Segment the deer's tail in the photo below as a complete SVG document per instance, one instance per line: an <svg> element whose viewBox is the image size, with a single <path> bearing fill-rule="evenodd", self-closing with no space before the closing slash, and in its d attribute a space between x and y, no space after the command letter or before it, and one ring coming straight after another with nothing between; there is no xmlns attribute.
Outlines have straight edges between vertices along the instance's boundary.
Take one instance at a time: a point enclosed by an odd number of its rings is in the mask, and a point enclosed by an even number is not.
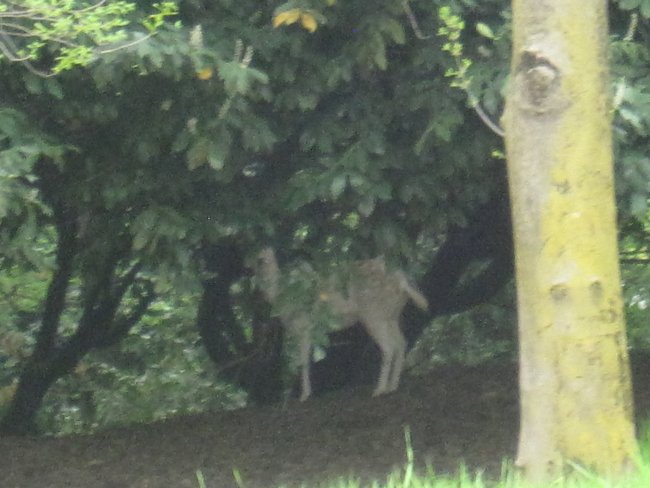
<svg viewBox="0 0 650 488"><path fill-rule="evenodd" d="M402 273L400 273L400 285L402 289L406 292L408 296L414 303L417 307L424 311L428 310L429 305L427 299L415 286L411 284L406 276Z"/></svg>

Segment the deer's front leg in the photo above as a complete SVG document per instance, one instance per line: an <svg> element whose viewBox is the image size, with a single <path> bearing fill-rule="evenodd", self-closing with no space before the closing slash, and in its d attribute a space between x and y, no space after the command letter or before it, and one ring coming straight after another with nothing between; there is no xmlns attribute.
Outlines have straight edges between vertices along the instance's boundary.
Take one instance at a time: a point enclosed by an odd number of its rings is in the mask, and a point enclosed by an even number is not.
<svg viewBox="0 0 650 488"><path fill-rule="evenodd" d="M305 401L310 397L311 393L310 370L311 348L310 336L307 330L301 332L300 343L300 356L301 378L301 392L300 401Z"/></svg>

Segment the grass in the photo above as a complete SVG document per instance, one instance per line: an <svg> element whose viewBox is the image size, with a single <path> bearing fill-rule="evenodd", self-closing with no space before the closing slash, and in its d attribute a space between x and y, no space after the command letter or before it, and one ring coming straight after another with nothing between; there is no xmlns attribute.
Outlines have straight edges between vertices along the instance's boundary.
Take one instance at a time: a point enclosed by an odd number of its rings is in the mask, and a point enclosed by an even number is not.
<svg viewBox="0 0 650 488"><path fill-rule="evenodd" d="M430 466L425 474L418 474L415 470L415 458L411 443L410 432L407 427L405 431L407 462L403 468L392 473L383 481L362 482L353 478L342 478L328 484L318 484L319 488L650 488L650 422L646 422L640 430L641 434L639 442L641 454L641 460L635 471L624 477L617 479L609 479L603 478L576 464L571 464L572 471L569 475L541 485L534 485L522 481L511 463L504 461L499 480L486 480L481 473L471 474L465 466L461 466L456 476L436 474ZM232 474L239 488L246 488L246 483L236 469ZM201 471L196 472L198 488L206 488L206 483ZM315 488L303 484L301 488Z"/></svg>
<svg viewBox="0 0 650 488"><path fill-rule="evenodd" d="M641 459L636 471L617 479L607 479L599 476L579 465L571 462L571 473L564 477L539 485L534 485L523 481L512 464L504 460L499 480L487 480L483 478L482 473L472 475L465 466L461 466L456 476L438 475L430 468L428 473L424 475L414 474L414 456L410 440L410 432L406 429L405 434L407 450L407 463L403 469L388 476L385 482L376 482L366 485L362 485L357 482L342 479L328 488L547 488L650 488L650 422L646 422L641 429L640 443Z"/></svg>
<svg viewBox="0 0 650 488"><path fill-rule="evenodd" d="M455 476L437 474L430 468L426 474L416 474L410 459L404 468L391 474L383 481L379 482L363 483L353 479L342 479L321 488L547 488L650 488L650 460L645 459L643 464L635 472L616 480L609 480L598 476L579 466L574 466L571 475L540 485L535 485L522 481L513 466L505 461L500 480L486 480L480 472L473 475L462 465ZM245 484L239 487L245 488Z"/></svg>

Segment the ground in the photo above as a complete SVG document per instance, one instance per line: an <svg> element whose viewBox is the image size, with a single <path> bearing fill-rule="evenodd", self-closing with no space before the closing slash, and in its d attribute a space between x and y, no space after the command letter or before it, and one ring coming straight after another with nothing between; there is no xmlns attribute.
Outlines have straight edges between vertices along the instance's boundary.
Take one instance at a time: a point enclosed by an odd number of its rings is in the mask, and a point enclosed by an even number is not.
<svg viewBox="0 0 650 488"><path fill-rule="evenodd" d="M474 368L445 366L423 377L405 377L399 392L372 399L370 386L331 393L300 403L291 400L287 405L212 413L172 419L157 423L110 430L90 436L40 439L34 438L0 438L0 485L4 488L182 488L199 487L195 473L200 470L208 488L300 486L352 474L364 480L382 479L394 469L403 466L406 458L405 427L410 429L415 457L420 466L430 465L438 472L455 473L463 461L471 471L482 470L498 476L503 458L512 458L515 454L518 423L516 367L504 364L492 364ZM650 411L650 385L646 379L650 371L650 360L635 360L633 364L637 417L647 419ZM235 476L240 476L241 486L236 483Z"/></svg>

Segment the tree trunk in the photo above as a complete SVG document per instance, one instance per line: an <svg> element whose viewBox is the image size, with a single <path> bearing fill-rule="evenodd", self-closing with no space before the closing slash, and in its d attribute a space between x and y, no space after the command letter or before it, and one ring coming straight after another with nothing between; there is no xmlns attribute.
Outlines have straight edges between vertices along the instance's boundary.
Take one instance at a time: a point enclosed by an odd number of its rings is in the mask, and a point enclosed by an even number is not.
<svg viewBox="0 0 650 488"><path fill-rule="evenodd" d="M126 251L130 248L130 240L114 234L110 251L104 256L89 256L96 261L85 268L95 270L81 281L85 296L82 314L72 335L64 337L59 333L61 317L65 308L66 293L74 272L75 260L79 258L77 242L77 226L73 210L55 203L53 207L57 224L58 238L55 269L45 298L42 318L33 351L20 375L15 395L0 422L0 434L23 435L37 432L36 415L48 390L56 380L69 373L90 350L111 346L119 342L140 319L147 310L155 295L151 283L145 281L135 282L141 266L136 263L119 276L117 271ZM130 313L118 313L118 309L129 289L131 293Z"/></svg>
<svg viewBox="0 0 650 488"><path fill-rule="evenodd" d="M59 375L54 375L49 371L33 367L23 371L14 396L8 408L0 422L0 432L4 435L23 435L38 434L38 429L35 420L38 411L47 392L54 382L58 379Z"/></svg>
<svg viewBox="0 0 650 488"><path fill-rule="evenodd" d="M637 455L633 421L630 378L619 278L613 187L612 152L607 49L606 0L513 0L513 51L510 84L504 120L514 229L519 313L521 421L517 463L527 478L537 482L562 474L571 461L611 476L623 471Z"/></svg>
<svg viewBox="0 0 650 488"><path fill-rule="evenodd" d="M230 286L245 273L243 257L236 241L224 240L217 244L204 244L202 254L206 269L213 275L203 281L203 292L198 309L196 324L204 346L209 356L220 371L221 376L243 388L248 394L248 400L255 404L267 404L280 400L282 391L282 367L280 325L270 326L258 316L254 317L253 333L251 338L246 337L234 314L230 293ZM260 299L256 302L264 302Z"/></svg>

